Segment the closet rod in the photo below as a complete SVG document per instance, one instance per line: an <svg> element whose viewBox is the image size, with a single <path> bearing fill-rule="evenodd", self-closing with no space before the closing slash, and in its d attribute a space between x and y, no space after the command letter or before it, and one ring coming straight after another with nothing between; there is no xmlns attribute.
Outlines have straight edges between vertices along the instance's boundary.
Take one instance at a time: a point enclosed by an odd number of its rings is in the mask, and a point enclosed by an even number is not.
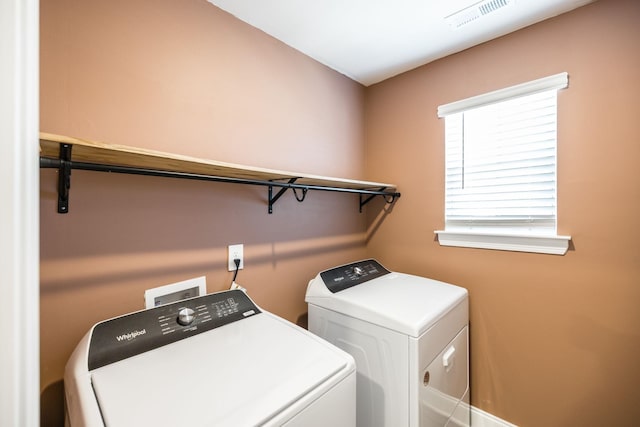
<svg viewBox="0 0 640 427"><path fill-rule="evenodd" d="M220 182L263 186L280 188L284 190L295 189L349 193L364 195L369 195L365 202L360 202L360 208L374 196L385 196L385 201L391 205L402 194L394 191L388 191L384 188L378 189L361 189L303 184L297 184L293 179L287 178L286 183L275 180L260 180L244 178L224 177L194 173L159 170L127 166L121 166L91 163L40 157L40 168L55 168L62 172L65 171L66 176L58 178L69 184L69 175L71 169L116 173L151 176ZM269 213L272 213L272 205L279 197L270 197L269 204ZM61 211L59 206L59 213L66 213L67 209Z"/></svg>

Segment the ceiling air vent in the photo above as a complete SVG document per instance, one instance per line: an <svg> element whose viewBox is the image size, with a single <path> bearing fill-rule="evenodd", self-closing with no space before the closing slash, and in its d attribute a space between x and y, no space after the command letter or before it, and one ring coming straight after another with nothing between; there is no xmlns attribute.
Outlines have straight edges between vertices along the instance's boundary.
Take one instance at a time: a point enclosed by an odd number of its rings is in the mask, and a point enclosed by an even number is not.
<svg viewBox="0 0 640 427"><path fill-rule="evenodd" d="M458 11L446 17L445 19L450 26L455 29L459 28L482 17L498 10L513 3L514 0L486 0L474 4Z"/></svg>

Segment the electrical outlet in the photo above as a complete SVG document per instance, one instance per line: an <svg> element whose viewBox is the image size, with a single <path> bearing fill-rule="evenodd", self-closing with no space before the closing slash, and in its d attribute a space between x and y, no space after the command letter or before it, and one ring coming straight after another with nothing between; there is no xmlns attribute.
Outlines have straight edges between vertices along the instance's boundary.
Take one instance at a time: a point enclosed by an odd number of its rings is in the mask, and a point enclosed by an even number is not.
<svg viewBox="0 0 640 427"><path fill-rule="evenodd" d="M243 244L236 244L234 245L228 245L228 271L235 271L236 267L233 259L240 259L239 269L244 269Z"/></svg>

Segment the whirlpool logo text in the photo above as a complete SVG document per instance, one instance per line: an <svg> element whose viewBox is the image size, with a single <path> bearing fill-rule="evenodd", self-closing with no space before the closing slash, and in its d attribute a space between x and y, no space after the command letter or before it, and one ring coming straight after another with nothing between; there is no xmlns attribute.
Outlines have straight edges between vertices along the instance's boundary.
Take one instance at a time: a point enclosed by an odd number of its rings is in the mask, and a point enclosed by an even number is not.
<svg viewBox="0 0 640 427"><path fill-rule="evenodd" d="M138 337L138 336L146 334L146 329L142 329L144 330L136 330L126 334L121 335L116 337L117 341L121 342L122 341L130 341Z"/></svg>

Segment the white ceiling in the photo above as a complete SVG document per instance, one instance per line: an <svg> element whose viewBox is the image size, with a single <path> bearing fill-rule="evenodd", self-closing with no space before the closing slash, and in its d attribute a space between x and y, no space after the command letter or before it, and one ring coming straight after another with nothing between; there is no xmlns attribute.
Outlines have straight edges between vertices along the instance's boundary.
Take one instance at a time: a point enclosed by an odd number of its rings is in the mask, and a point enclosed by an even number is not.
<svg viewBox="0 0 640 427"><path fill-rule="evenodd" d="M218 7L335 70L367 86L435 60L498 37L535 23L577 8L595 0L343 0L207 0ZM459 28L452 27L445 18L465 8L467 13L486 3L494 7L504 5Z"/></svg>

